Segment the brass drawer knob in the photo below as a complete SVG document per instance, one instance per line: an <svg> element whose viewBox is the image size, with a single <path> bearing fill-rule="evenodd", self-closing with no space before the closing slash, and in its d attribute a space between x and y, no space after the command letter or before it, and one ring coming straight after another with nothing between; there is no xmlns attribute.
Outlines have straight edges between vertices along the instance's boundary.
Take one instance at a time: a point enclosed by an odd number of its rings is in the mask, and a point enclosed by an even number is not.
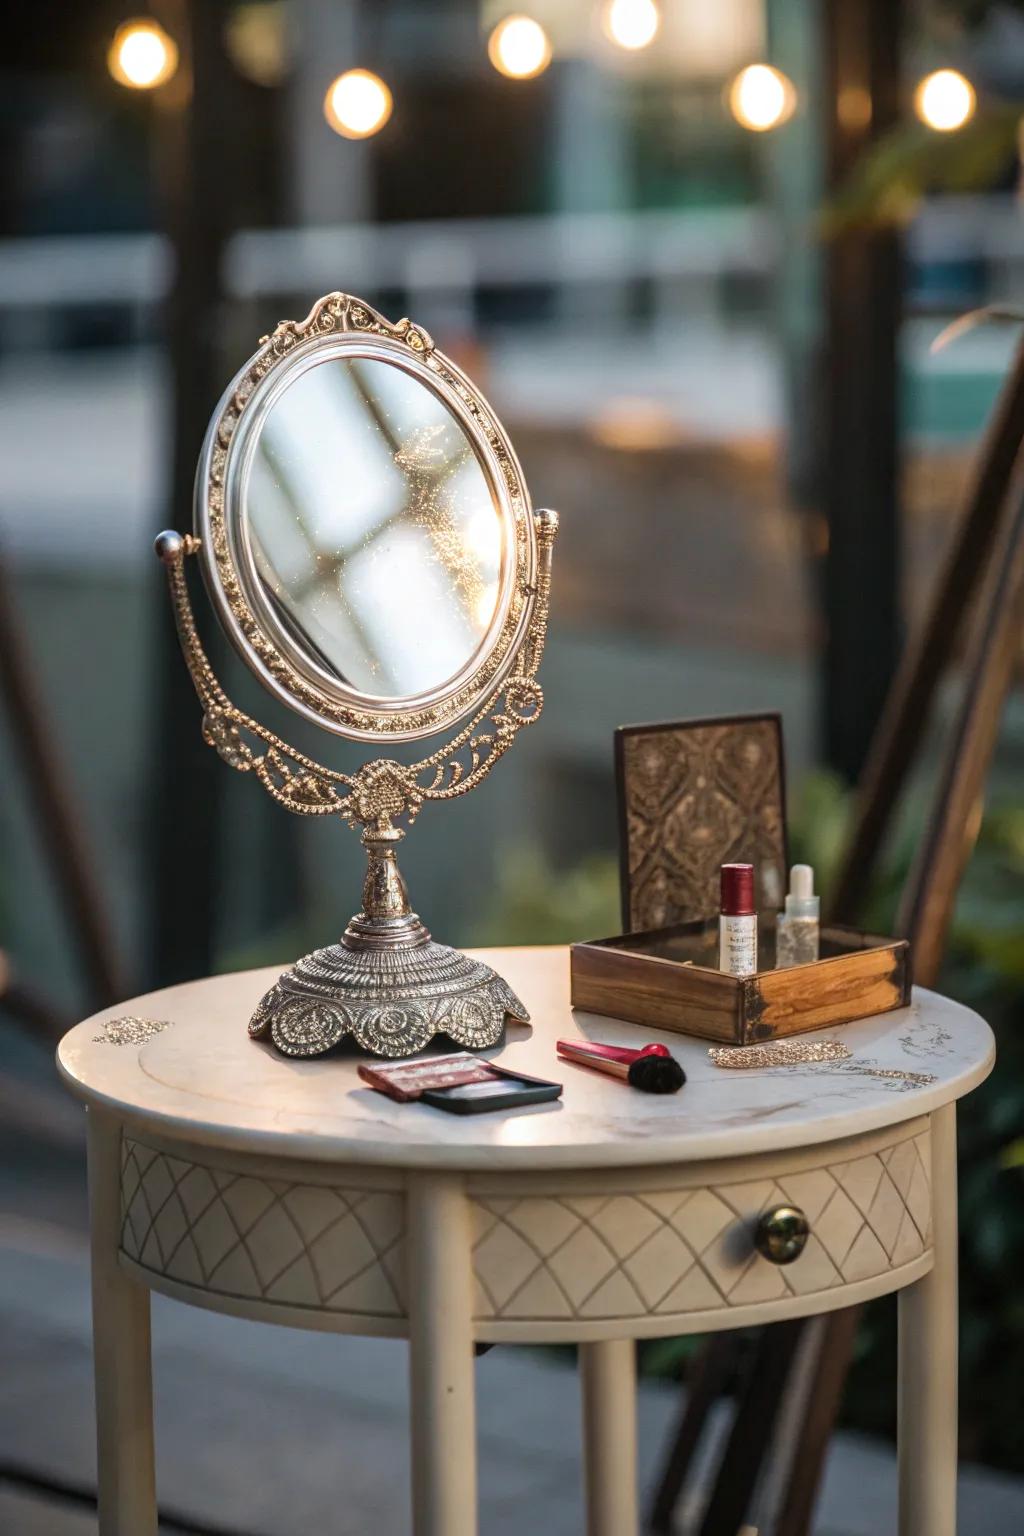
<svg viewBox="0 0 1024 1536"><path fill-rule="evenodd" d="M760 1254L771 1262L780 1265L789 1264L798 1258L805 1248L810 1231L809 1223L804 1212L797 1207L782 1205L767 1210L758 1218L754 1238L755 1246Z"/></svg>

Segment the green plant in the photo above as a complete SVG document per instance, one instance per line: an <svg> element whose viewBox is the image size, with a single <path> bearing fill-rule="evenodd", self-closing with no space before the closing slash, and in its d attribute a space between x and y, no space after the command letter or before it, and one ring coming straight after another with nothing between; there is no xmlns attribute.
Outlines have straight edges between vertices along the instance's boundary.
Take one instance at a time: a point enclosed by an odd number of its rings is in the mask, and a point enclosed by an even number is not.
<svg viewBox="0 0 1024 1536"><path fill-rule="evenodd" d="M998 102L980 109L970 123L952 134L937 133L917 122L900 123L864 154L823 211L821 222L824 234L831 236L853 228L906 223L913 217L927 193L964 194L989 188L998 180L1017 155L1021 113L1017 106Z"/></svg>
<svg viewBox="0 0 1024 1536"><path fill-rule="evenodd" d="M620 922L617 860L610 856L595 854L568 868L556 868L537 845L527 845L508 850L496 861L498 871L492 901L473 927L469 942L480 945L492 943L511 944L566 943L605 936L619 931Z"/></svg>

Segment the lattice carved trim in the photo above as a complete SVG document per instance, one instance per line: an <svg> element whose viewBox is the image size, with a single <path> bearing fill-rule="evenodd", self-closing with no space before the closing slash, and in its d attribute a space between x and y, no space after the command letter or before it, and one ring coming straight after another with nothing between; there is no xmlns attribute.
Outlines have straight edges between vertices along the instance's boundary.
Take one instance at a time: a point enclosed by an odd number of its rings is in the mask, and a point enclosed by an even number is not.
<svg viewBox="0 0 1024 1536"><path fill-rule="evenodd" d="M382 1318L404 1317L405 1197L399 1192L287 1180L239 1172L169 1154L127 1137L123 1138L121 1252L147 1270L186 1286L239 1300L254 1300L288 1307Z"/></svg>
<svg viewBox="0 0 1024 1536"><path fill-rule="evenodd" d="M743 1178L716 1177L709 1183L638 1174L635 1188L624 1173L524 1180L519 1193L499 1194L503 1179L469 1191L474 1228L475 1319L479 1325L581 1325L734 1311L778 1302L784 1306L894 1273L926 1257L932 1248L930 1134L927 1125L887 1146L872 1136L869 1151L848 1145L847 1154L801 1167L788 1155L782 1172L761 1161ZM405 1193L347 1172L343 1183L276 1177L262 1167L224 1166L154 1148L128 1136L123 1139L121 1252L145 1271L212 1296L402 1325L407 1312L405 1281ZM798 1204L810 1219L811 1235L803 1255L790 1266L777 1267L755 1253L752 1238L758 1215L776 1204Z"/></svg>

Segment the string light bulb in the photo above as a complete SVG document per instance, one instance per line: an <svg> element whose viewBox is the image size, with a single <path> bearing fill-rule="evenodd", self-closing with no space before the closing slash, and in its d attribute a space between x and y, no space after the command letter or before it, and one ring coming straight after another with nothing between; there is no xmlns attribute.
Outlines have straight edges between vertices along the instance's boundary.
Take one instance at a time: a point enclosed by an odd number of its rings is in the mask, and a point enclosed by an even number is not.
<svg viewBox="0 0 1024 1536"><path fill-rule="evenodd" d="M751 132L765 132L784 124L792 115L796 105L796 91L788 77L772 66L760 63L745 67L733 80L728 93L729 107L736 121Z"/></svg>
<svg viewBox="0 0 1024 1536"><path fill-rule="evenodd" d="M661 19L659 10L654 0L608 0L602 15L602 26L609 40L626 51L640 51L653 41L659 30Z"/></svg>
<svg viewBox="0 0 1024 1536"><path fill-rule="evenodd" d="M914 105L917 116L927 127L939 132L953 132L964 126L974 115L976 104L976 94L973 86L965 76L955 69L943 68L927 75L919 83L914 94Z"/></svg>
<svg viewBox="0 0 1024 1536"><path fill-rule="evenodd" d="M109 48L107 58L108 70L113 79L123 86L138 90L150 90L161 86L173 77L178 65L178 50L174 41L156 22L146 18L136 18L123 23L117 28Z"/></svg>
<svg viewBox="0 0 1024 1536"><path fill-rule="evenodd" d="M393 107L392 93L383 80L371 71L363 69L351 69L336 78L327 91L324 102L324 113L329 126L341 136L351 139L364 139L372 136L383 128L391 116Z"/></svg>
<svg viewBox="0 0 1024 1536"><path fill-rule="evenodd" d="M505 18L495 26L488 39L488 53L491 63L498 72L510 78L522 80L534 78L542 73L550 64L552 53L550 41L543 27L532 18L524 15L512 15Z"/></svg>

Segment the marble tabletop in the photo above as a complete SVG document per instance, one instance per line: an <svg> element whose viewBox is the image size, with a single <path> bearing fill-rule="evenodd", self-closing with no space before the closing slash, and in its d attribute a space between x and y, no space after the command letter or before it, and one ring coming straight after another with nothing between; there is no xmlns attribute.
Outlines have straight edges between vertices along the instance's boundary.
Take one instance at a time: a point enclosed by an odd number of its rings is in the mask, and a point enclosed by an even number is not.
<svg viewBox="0 0 1024 1536"><path fill-rule="evenodd" d="M344 1049L317 1059L287 1059L246 1035L247 1018L282 966L219 976L158 991L96 1014L67 1033L58 1050L58 1067L72 1091L83 1100L112 1107L134 1124L150 1124L164 1135L281 1156L356 1163L475 1169L631 1166L738 1156L829 1141L911 1119L966 1094L989 1074L995 1057L992 1032L976 1013L935 993L916 988L910 1007L801 1039L840 1039L852 1052L850 1061L737 1071L718 1068L708 1060L708 1042L570 1010L568 950L562 946L477 951L510 982L532 1014L531 1026L510 1025L504 1047L485 1054L509 1067L564 1083L560 1102L466 1119L414 1104L399 1104L368 1088L356 1075L361 1053ZM616 1080L557 1060L554 1040L575 1035L628 1046L663 1040L686 1068L687 1083L677 1095L658 1097L639 1093ZM168 1024L148 1039L115 1044L105 1026L125 1015ZM933 1076L927 1084L873 1074L879 1067Z"/></svg>

